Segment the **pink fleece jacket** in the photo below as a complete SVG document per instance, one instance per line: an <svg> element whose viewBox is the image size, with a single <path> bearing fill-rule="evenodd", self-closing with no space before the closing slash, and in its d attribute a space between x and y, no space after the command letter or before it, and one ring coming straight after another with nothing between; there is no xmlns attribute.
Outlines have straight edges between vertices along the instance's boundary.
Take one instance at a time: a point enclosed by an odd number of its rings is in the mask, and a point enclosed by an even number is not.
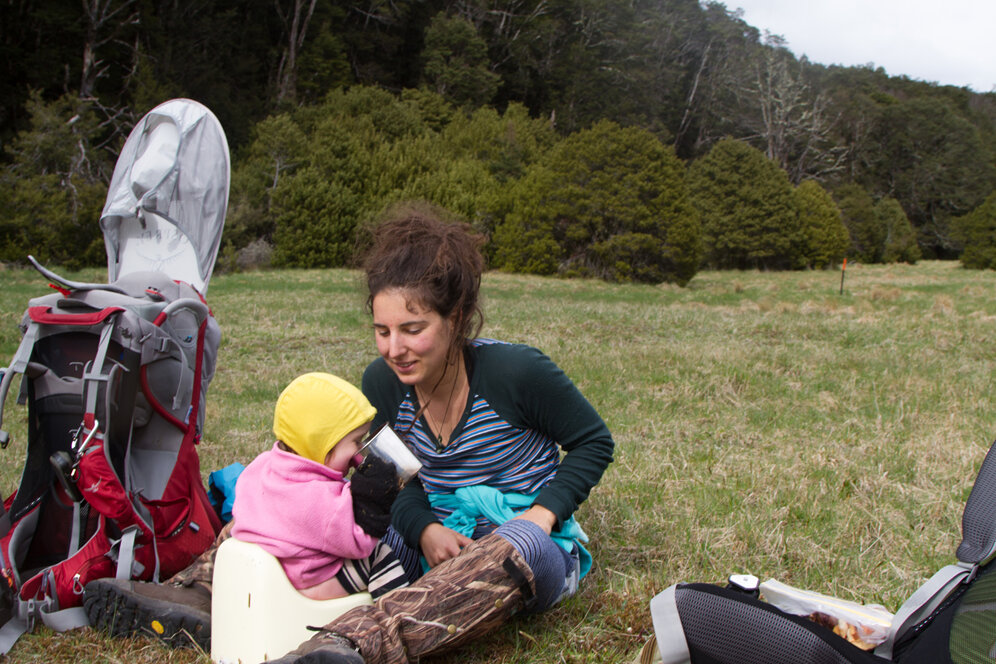
<svg viewBox="0 0 996 664"><path fill-rule="evenodd" d="M238 478L233 509L233 537L257 544L279 560L292 585L298 589L309 588L332 578L340 569L344 559L360 559L369 557L379 540L366 534L354 521L349 482L344 480L342 474L323 465L279 449L275 444L273 449L260 455L250 463Z"/></svg>

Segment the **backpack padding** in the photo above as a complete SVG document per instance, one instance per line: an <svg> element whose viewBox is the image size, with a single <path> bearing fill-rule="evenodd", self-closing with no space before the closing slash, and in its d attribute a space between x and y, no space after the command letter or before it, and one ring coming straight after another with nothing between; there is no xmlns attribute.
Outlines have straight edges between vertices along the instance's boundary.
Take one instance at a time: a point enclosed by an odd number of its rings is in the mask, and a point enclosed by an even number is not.
<svg viewBox="0 0 996 664"><path fill-rule="evenodd" d="M963 539L957 550L956 555L959 560L977 565L985 564L993 557L996 544L996 451L996 442L990 448L984 460L966 504L962 519Z"/></svg>
<svg viewBox="0 0 996 664"><path fill-rule="evenodd" d="M704 583L674 585L674 606L680 621L680 630L686 640L689 659L668 659L661 641L669 637L656 630L665 664L692 662L696 664L854 664L885 664L885 660L856 647L824 627L806 618L788 614L771 605L739 591Z"/></svg>
<svg viewBox="0 0 996 664"><path fill-rule="evenodd" d="M10 516L14 524L38 504L51 486L54 477L53 468L49 460L51 455L57 451L69 449L71 435L66 433L79 426L81 401L78 396L67 394L57 394L38 399L32 398L29 414L29 436L38 442L29 446L15 498L10 507Z"/></svg>

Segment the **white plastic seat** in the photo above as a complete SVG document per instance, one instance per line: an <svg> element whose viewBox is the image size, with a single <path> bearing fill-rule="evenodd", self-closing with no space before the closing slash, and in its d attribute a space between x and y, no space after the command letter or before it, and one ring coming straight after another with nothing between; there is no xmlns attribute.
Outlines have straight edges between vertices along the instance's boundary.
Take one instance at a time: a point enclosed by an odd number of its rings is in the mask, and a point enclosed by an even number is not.
<svg viewBox="0 0 996 664"><path fill-rule="evenodd" d="M219 548L215 563L212 594L211 659L218 664L254 664L279 658L315 634L307 626L322 626L353 607L373 603L369 593L360 593L333 600L312 600L300 594L290 583L277 559L257 545L229 537Z"/></svg>

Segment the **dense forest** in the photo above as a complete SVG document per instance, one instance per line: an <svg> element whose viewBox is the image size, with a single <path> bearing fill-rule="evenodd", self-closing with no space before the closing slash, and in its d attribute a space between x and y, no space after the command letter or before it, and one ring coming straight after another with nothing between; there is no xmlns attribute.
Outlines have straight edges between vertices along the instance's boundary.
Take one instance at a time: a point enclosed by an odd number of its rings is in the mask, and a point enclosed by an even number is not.
<svg viewBox="0 0 996 664"><path fill-rule="evenodd" d="M97 220L118 150L134 123L159 102L185 96L206 104L224 125L233 155L233 181L221 266L231 269L261 265L348 266L364 225L397 200L423 198L486 232L491 264L506 270L684 284L702 267L788 269L829 266L846 256L869 262L955 257L974 267L996 267L996 94L890 76L880 68L826 66L795 57L778 35L762 34L724 3L691 0L85 0L14 0L0 4L0 143L0 260L22 262L27 253L70 266L104 262Z"/></svg>

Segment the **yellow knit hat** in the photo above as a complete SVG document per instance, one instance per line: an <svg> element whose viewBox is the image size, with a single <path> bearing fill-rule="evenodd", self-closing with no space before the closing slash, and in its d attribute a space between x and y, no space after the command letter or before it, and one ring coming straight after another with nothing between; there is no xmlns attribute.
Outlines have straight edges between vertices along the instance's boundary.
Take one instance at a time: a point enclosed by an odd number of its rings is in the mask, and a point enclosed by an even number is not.
<svg viewBox="0 0 996 664"><path fill-rule="evenodd" d="M376 411L359 389L346 381L331 374L315 372L302 375L293 380L283 391L277 400L274 416L273 431L277 438L301 456L323 464L326 455L346 434L373 419Z"/></svg>

